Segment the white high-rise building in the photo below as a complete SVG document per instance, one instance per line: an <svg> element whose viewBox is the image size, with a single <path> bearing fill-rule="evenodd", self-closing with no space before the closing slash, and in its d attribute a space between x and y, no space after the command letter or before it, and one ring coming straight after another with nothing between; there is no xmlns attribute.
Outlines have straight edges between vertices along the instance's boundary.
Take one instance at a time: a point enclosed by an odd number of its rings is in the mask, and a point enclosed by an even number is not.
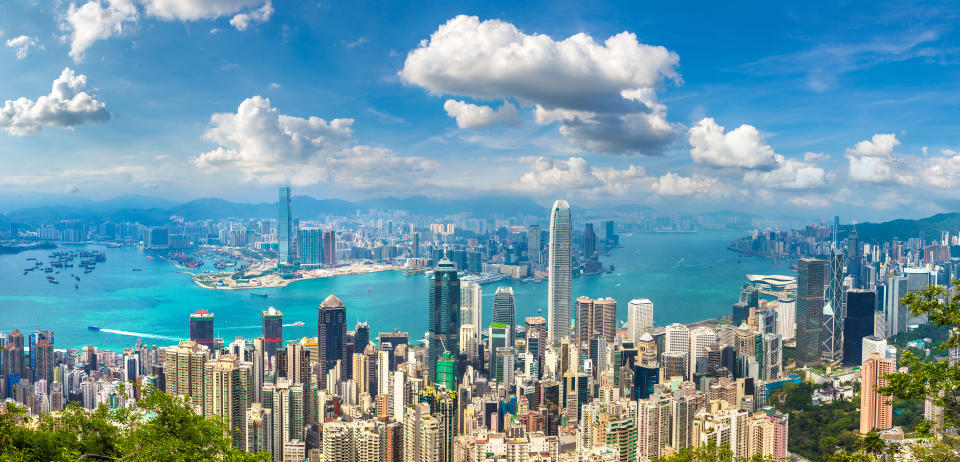
<svg viewBox="0 0 960 462"><path fill-rule="evenodd" d="M792 298L782 298L777 301L775 310L777 314L778 331L777 333L781 334L784 341L796 339L796 300Z"/></svg>
<svg viewBox="0 0 960 462"><path fill-rule="evenodd" d="M562 338L570 336L572 308L572 228L570 207L566 200L557 200L551 209L550 222L548 276L548 340L552 343L558 343Z"/></svg>
<svg viewBox="0 0 960 462"><path fill-rule="evenodd" d="M678 323L674 323L666 326L665 341L665 352L688 353L690 352L690 332L686 325Z"/></svg>
<svg viewBox="0 0 960 462"><path fill-rule="evenodd" d="M654 309L653 302L648 299L634 299L629 302L628 307L628 320L627 324L628 334L629 341L636 342L645 331L653 327L653 311Z"/></svg>
<svg viewBox="0 0 960 462"><path fill-rule="evenodd" d="M691 376L697 372L697 365L699 360L707 357L707 348L711 345L718 342L718 337L716 333L712 328L701 326L695 328L689 332L690 345L689 348L690 365L689 369ZM668 342L669 340L669 330L668 332Z"/></svg>
<svg viewBox="0 0 960 462"><path fill-rule="evenodd" d="M482 286L474 281L465 281L461 280L460 290L461 290L460 300L461 308L461 324L472 324L475 329L475 335L474 342L479 344L479 332L483 329L482 318Z"/></svg>

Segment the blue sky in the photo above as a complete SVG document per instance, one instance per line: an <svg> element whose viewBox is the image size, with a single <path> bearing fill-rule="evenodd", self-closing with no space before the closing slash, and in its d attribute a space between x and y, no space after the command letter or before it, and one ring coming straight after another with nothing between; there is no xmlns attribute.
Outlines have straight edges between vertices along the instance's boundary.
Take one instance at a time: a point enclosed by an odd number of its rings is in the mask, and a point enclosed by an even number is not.
<svg viewBox="0 0 960 462"><path fill-rule="evenodd" d="M768 2L672 6L666 2L607 4L576 2L515 3L291 2L256 0L82 0L71 2L4 2L0 8L0 193L45 192L101 199L131 193L182 199L211 196L244 201L270 201L278 184L292 183L297 193L348 199L425 194L455 197L491 194L527 196L546 204L561 196L582 207L635 202L669 212L737 209L766 214L823 217L837 213L856 220L917 216L957 209L960 189L960 44L956 28L960 7L945 3L832 3L784 6Z"/></svg>

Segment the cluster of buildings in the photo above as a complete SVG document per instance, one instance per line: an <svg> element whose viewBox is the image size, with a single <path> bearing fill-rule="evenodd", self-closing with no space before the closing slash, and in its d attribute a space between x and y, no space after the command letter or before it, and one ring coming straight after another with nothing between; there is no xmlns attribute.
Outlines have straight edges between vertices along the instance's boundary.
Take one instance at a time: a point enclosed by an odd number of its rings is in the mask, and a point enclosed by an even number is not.
<svg viewBox="0 0 960 462"><path fill-rule="evenodd" d="M274 460L377 461L597 460L634 461L651 459L713 442L729 447L739 458L761 455L787 460L788 417L765 405L769 388L783 377L781 335L762 332L747 325L653 326L653 302L644 298L629 301L627 325L618 327L616 299L576 297L571 292L573 237L569 204L558 200L552 209L545 247L549 282L548 319L538 316L517 320L515 293L505 286L495 290L490 320L483 320L482 285L462 282L457 264L442 254L429 277L425 343L413 345L405 331L371 333L366 322L347 328L347 304L332 294L317 305L317 337L284 339L282 311L271 308L262 313L263 333L255 338L216 339L214 335L215 314L200 310L190 316L190 339L165 347L138 345L118 353L90 347L54 351L52 332L31 333L29 349L18 331L6 335L2 359L3 395L27 406L33 413L56 412L73 400L90 409L100 405L131 406L152 388L187 397L199 414L224 417L234 445L247 450L269 452Z"/></svg>

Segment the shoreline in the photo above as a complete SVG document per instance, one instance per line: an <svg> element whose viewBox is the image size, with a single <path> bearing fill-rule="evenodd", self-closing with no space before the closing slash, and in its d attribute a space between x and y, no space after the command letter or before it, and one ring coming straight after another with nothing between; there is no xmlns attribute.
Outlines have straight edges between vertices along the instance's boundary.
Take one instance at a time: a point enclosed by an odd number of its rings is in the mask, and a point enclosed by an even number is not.
<svg viewBox="0 0 960 462"><path fill-rule="evenodd" d="M343 267L307 271L294 278L283 278L273 274L257 277L268 279L267 283L256 285L246 283L220 286L216 285L206 285L201 281L202 273L191 277L193 283L203 288L213 290L249 290L279 288L285 287L295 282L316 279L341 276L348 276L390 271L403 271L401 266L386 264L376 264L370 265L353 264ZM221 277L212 277L212 279L221 280L230 279L230 273L216 273L226 275ZM188 272L183 273L192 274Z"/></svg>

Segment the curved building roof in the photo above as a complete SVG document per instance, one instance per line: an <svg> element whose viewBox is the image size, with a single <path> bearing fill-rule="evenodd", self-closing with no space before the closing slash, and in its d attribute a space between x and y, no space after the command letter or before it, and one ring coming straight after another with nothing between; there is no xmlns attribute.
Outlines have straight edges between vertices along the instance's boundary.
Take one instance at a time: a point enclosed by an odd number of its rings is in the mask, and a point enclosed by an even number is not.
<svg viewBox="0 0 960 462"><path fill-rule="evenodd" d="M797 283L797 278L795 276L777 275L761 275L747 274L747 279L751 282L759 282L779 286L793 284Z"/></svg>
<svg viewBox="0 0 960 462"><path fill-rule="evenodd" d="M343 306L342 302L337 296L330 294L321 304L321 306L330 307L336 307Z"/></svg>

